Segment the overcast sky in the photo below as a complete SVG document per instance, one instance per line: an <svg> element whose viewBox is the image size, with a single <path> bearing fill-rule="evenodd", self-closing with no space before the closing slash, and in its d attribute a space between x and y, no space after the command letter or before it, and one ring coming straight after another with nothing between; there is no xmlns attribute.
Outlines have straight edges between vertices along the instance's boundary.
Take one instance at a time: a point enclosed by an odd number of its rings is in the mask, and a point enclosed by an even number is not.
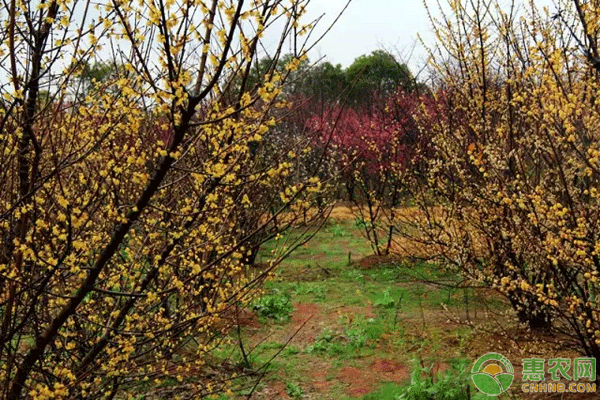
<svg viewBox="0 0 600 400"><path fill-rule="evenodd" d="M431 45L435 43L435 38L422 0L352 0L343 16L311 54L310 59L316 62L322 55L329 62L347 67L360 55L367 54L377 49L384 49L392 52L402 61L407 63L414 74L426 64L426 52L416 36L420 34L426 44ZM309 19L325 14L321 27L329 26L346 4L348 0L312 0L308 9ZM548 6L553 9L554 0L536 0L537 7ZM431 11L435 17L439 12L435 0L428 0ZM439 2L448 10L447 3L443 0ZM509 0L499 2L509 4ZM517 4L523 3L517 0Z"/></svg>
<svg viewBox="0 0 600 400"><path fill-rule="evenodd" d="M352 0L346 11L325 37L310 53L310 58L313 62L322 58L334 64L340 64L344 67L348 66L358 57L378 49L384 49L393 53L399 60L408 64L414 75L426 64L426 52L416 36L420 34L426 44L434 44L435 39L431 31L430 23L422 0ZM348 0L311 0L305 22L310 21L324 14L313 38L318 37L334 20L346 4ZM550 5L555 0L536 0L536 5ZM4 81L4 74L0 70L0 83ZM432 6L431 11L437 15L437 6ZM277 33L274 37L275 44L279 36ZM428 0L433 5L436 0ZM0 9L0 15L6 11ZM266 36L265 41L270 42Z"/></svg>
<svg viewBox="0 0 600 400"><path fill-rule="evenodd" d="M410 64L412 70L425 63L425 53L416 36L419 32L426 41L433 41L427 14L421 0L353 0L343 16L311 54L311 59L315 60L322 56L334 64L340 63L345 67L349 65L359 56L382 48L394 52ZM309 7L309 17L315 17L323 13L327 14L320 26L330 25L333 20L344 6L347 0L312 0ZM413 50L411 59L407 60Z"/></svg>

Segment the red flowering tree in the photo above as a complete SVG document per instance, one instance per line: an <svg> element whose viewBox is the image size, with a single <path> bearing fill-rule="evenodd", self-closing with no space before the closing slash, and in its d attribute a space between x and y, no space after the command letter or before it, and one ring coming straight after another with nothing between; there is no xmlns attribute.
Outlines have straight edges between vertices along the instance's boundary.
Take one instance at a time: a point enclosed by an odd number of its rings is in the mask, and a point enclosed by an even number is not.
<svg viewBox="0 0 600 400"><path fill-rule="evenodd" d="M419 157L417 151L419 138L415 114L426 97L416 92L409 92L399 89L391 96L384 98L374 95L370 107L356 108L346 108L340 105L333 105L323 114L310 118L307 123L310 129L321 138L322 142L331 142L333 151L332 156L336 161L340 173L339 178L346 190L347 198L352 204L357 221L372 244L374 252L379 255L388 254L391 249L396 217L396 208L402 203L404 188L402 171L409 165L416 168Z"/></svg>

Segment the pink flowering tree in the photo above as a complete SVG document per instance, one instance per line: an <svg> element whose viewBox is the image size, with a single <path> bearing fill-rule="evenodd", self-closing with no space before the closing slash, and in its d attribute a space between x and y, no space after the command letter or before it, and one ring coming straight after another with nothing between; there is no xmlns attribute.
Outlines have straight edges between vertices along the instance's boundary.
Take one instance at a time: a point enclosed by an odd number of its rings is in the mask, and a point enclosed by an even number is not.
<svg viewBox="0 0 600 400"><path fill-rule="evenodd" d="M338 105L332 106L325 112L308 120L307 125L324 143L331 142L332 151L331 156L335 159L339 173L340 185L345 188L347 199L352 203L356 221L372 244L374 252L379 255L389 254L396 225L396 208L403 203L404 197L403 171L409 166L416 167L418 163L417 145L420 141L415 115L425 96L415 92L408 92L401 89L385 99L374 94L371 106L353 109Z"/></svg>

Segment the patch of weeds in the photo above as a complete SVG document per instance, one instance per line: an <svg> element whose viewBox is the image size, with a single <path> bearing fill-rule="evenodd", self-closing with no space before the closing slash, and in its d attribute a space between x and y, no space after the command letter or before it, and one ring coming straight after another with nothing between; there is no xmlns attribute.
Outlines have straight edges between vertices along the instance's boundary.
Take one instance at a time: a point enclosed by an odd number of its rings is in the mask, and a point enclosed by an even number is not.
<svg viewBox="0 0 600 400"><path fill-rule="evenodd" d="M396 304L396 300L391 296L390 292L390 288L386 288L381 295L376 298L373 302L373 305L385 308L394 308Z"/></svg>
<svg viewBox="0 0 600 400"><path fill-rule="evenodd" d="M365 328L361 326L357 326L355 327L350 327L345 330L344 335L348 341L348 347L353 350L357 350L361 349L365 347L369 338Z"/></svg>
<svg viewBox="0 0 600 400"><path fill-rule="evenodd" d="M437 282L449 284L458 282L460 278L458 272L450 269L444 268L444 266L437 263L433 263L421 261L411 263L402 263L397 266L398 270L398 276L400 281L415 282L413 281L430 282Z"/></svg>
<svg viewBox="0 0 600 400"><path fill-rule="evenodd" d="M402 393L403 387L399 385L394 383L389 382L381 385L379 389L375 392L368 394L363 397L363 400L397 400Z"/></svg>
<svg viewBox="0 0 600 400"><path fill-rule="evenodd" d="M259 316L272 319L280 322L288 320L293 311L293 307L291 301L291 295L287 292L276 292L275 294L263 296L255 300L252 304L252 309L257 312Z"/></svg>
<svg viewBox="0 0 600 400"><path fill-rule="evenodd" d="M292 292L295 286L295 284L291 282L288 282L282 279L277 279L267 281L264 285L264 288L270 291L275 294L279 292Z"/></svg>
<svg viewBox="0 0 600 400"><path fill-rule="evenodd" d="M347 275L349 279L357 281L363 281L364 277L364 274L358 269L352 269L347 272Z"/></svg>
<svg viewBox="0 0 600 400"><path fill-rule="evenodd" d="M461 353L465 351L468 344L472 339L473 335L473 331L469 329L471 328L466 327L468 328L463 328L457 331L456 334L456 340L457 338L459 343L458 345L458 349Z"/></svg>
<svg viewBox="0 0 600 400"><path fill-rule="evenodd" d="M391 263L386 263L384 264L378 264L376 268L371 269L367 272L370 277L374 280L378 282L384 282L395 283L399 281L400 273L400 269L397 264Z"/></svg>
<svg viewBox="0 0 600 400"><path fill-rule="evenodd" d="M275 341L273 342L264 342L258 347L263 350L283 349L285 346L285 344L280 342Z"/></svg>
<svg viewBox="0 0 600 400"><path fill-rule="evenodd" d="M387 321L383 318L379 318L375 319L371 318L366 320L363 324L365 332L370 340L374 341L379 339L383 334L393 329L390 322Z"/></svg>
<svg viewBox="0 0 600 400"><path fill-rule="evenodd" d="M338 224L332 226L328 229L331 234L333 235L333 238L337 238L349 236L347 232L342 225Z"/></svg>
<svg viewBox="0 0 600 400"><path fill-rule="evenodd" d="M346 249L338 245L332 244L333 240L329 239L329 240L325 239L315 243L315 254L325 256L329 262L333 262L337 258L345 254L346 254ZM328 262L324 260L326 259L322 259L323 262Z"/></svg>
<svg viewBox="0 0 600 400"><path fill-rule="evenodd" d="M316 283L312 283L301 283L296 286L293 292L294 295L304 295L313 294L315 300L320 301L325 300L327 291L327 286L324 284Z"/></svg>
<svg viewBox="0 0 600 400"><path fill-rule="evenodd" d="M286 393L293 398L300 398L304 395L304 391L303 390L298 384L291 382L287 382L286 385Z"/></svg>
<svg viewBox="0 0 600 400"><path fill-rule="evenodd" d="M330 343L334 340L335 336L331 330L328 328L319 334L319 336L315 339L314 343L306 348L306 353L315 353L324 352L328 350L330 346Z"/></svg>
<svg viewBox="0 0 600 400"><path fill-rule="evenodd" d="M330 355L345 358L351 358L357 355L360 351L366 347L369 338L364 328L359 326L355 326L345 329L342 335L337 337L327 344L326 352Z"/></svg>
<svg viewBox="0 0 600 400"><path fill-rule="evenodd" d="M250 387L240 390L239 393L242 396L248 397L254 393L261 391L265 386L264 382L260 382L256 388L254 388L254 384L251 384ZM226 397L226 399L231 399L231 397Z"/></svg>
<svg viewBox="0 0 600 400"><path fill-rule="evenodd" d="M418 305L418 296L413 294L409 288L397 286L386 286L384 290L381 284L372 284L365 287L364 292L368 295L370 303L380 309L389 310L395 308L404 310L412 308L414 305Z"/></svg>
<svg viewBox="0 0 600 400"><path fill-rule="evenodd" d="M358 216L355 219L355 227L362 230L369 230L373 229L373 224L362 217Z"/></svg>
<svg viewBox="0 0 600 400"><path fill-rule="evenodd" d="M282 351L281 355L285 357L289 356L293 356L298 354L300 353L300 349L297 346L293 345L289 345Z"/></svg>
<svg viewBox="0 0 600 400"><path fill-rule="evenodd" d="M351 358L360 355L362 350L374 347L377 339L385 332L384 323L385 322L373 319L366 320L362 319L355 324L346 328L341 334L335 334L329 329L325 329L315 340L314 344L306 348L306 353L326 353L332 356L344 358Z"/></svg>
<svg viewBox="0 0 600 400"><path fill-rule="evenodd" d="M478 392L471 395L470 384L470 361L467 359L457 359L452 362L450 368L443 373L439 370L436 376L433 371L433 365L428 367L424 366L420 360L413 360L414 368L411 376L409 385L403 387L397 398L399 400L462 400L468 398L475 400L487 399L488 397Z"/></svg>

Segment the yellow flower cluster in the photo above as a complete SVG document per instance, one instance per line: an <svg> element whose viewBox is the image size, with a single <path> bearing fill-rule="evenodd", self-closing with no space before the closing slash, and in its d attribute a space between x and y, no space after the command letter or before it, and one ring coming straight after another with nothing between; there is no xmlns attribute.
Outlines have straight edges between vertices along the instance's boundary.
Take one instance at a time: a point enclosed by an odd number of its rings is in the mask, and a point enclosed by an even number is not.
<svg viewBox="0 0 600 400"><path fill-rule="evenodd" d="M500 290L514 307L516 316L533 328L560 329L569 326L581 333L573 343L593 356L600 356L600 323L596 317L599 312L600 235L599 162L600 103L595 95L598 91L598 44L584 35L600 26L600 11L594 2L556 1L560 14L554 15L530 2L526 11L506 10L500 1L473 3L449 0L450 14L439 19L434 29L440 45L430 51L430 60L436 71L440 86L432 88L438 103L422 108L421 131L432 145L426 179L413 177L415 202L421 210L410 219L418 237L468 277ZM564 38L580 44L570 48Z"/></svg>
<svg viewBox="0 0 600 400"><path fill-rule="evenodd" d="M257 0L250 10L234 1L98 2L93 21L84 5L70 0L43 3L31 10L26 2L16 2L14 35L8 35L12 22L0 26L0 55L10 53L19 60L9 85L0 86L0 181L4 187L0 194L0 334L7 345L0 350L0 387L4 394L42 399L75 397L100 398L142 379L157 383L169 377L182 381L203 372L207 353L214 350L215 338L231 329L233 309L248 304L266 273L253 277L247 267L265 239L296 222L311 206L323 187L312 175L292 178L295 161L305 150L301 142L272 147L278 111L288 105L280 99L287 77L283 72L272 74L253 91L241 90L239 77L256 57L261 35L269 29L271 18L289 18L292 25L304 11L286 17L291 2ZM209 377L194 383L199 398L223 388L222 380ZM31 12L43 26L29 32ZM276 252L268 262L273 268L285 253ZM298 67L301 57L289 61L288 72ZM109 47L115 60L99 49ZM31 41L31 37L48 34L41 40Z"/></svg>

